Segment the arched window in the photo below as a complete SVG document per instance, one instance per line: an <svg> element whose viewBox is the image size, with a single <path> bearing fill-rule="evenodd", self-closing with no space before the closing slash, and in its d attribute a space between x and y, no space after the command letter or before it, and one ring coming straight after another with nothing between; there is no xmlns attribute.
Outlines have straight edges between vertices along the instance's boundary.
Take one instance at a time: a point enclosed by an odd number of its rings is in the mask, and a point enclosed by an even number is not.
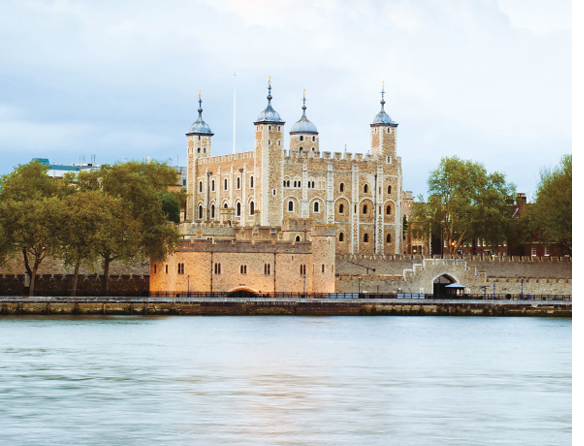
<svg viewBox="0 0 584 446"><path fill-rule="evenodd" d="M250 176L250 188L253 188L254 186L254 177L252 176Z"/></svg>
<svg viewBox="0 0 584 446"><path fill-rule="evenodd" d="M391 205L387 205L386 209L386 213L387 215L391 215Z"/></svg>
<svg viewBox="0 0 584 446"><path fill-rule="evenodd" d="M368 186L366 183L364 186L364 193L368 193Z"/></svg>
<svg viewBox="0 0 584 446"><path fill-rule="evenodd" d="M291 199L288 203L288 210L289 212L293 212L294 208L294 203Z"/></svg>
<svg viewBox="0 0 584 446"><path fill-rule="evenodd" d="M315 142L316 141L316 137L314 136L312 136L312 141Z"/></svg>
<svg viewBox="0 0 584 446"><path fill-rule="evenodd" d="M315 201L313 205L313 208L314 212L319 212L319 202L317 201Z"/></svg>
<svg viewBox="0 0 584 446"><path fill-rule="evenodd" d="M369 236L366 232L363 237L363 241L364 243L368 243L369 241Z"/></svg>
<svg viewBox="0 0 584 446"><path fill-rule="evenodd" d="M215 217L215 206L213 203L211 206L211 218L214 219Z"/></svg>
<svg viewBox="0 0 584 446"><path fill-rule="evenodd" d="M368 209L366 204L364 205L363 206L363 214L367 214Z"/></svg>
<svg viewBox="0 0 584 446"><path fill-rule="evenodd" d="M201 219L203 218L203 207L201 206L199 206L198 218Z"/></svg>
<svg viewBox="0 0 584 446"><path fill-rule="evenodd" d="M202 152L201 151L200 146L197 150L198 153Z"/></svg>
<svg viewBox="0 0 584 446"><path fill-rule="evenodd" d="M236 205L236 214L237 216L241 216L241 204L239 201Z"/></svg>
<svg viewBox="0 0 584 446"><path fill-rule="evenodd" d="M339 242L343 242L344 240L344 233L342 232L340 233L339 234Z"/></svg>
<svg viewBox="0 0 584 446"><path fill-rule="evenodd" d="M315 147L312 147L311 150L314 151L315 151Z"/></svg>
<svg viewBox="0 0 584 446"><path fill-rule="evenodd" d="M253 216L254 214L255 209L254 208L254 203L252 200L250 203L250 215Z"/></svg>
<svg viewBox="0 0 584 446"><path fill-rule="evenodd" d="M340 192L344 192L344 183L340 183L339 188Z"/></svg>
<svg viewBox="0 0 584 446"><path fill-rule="evenodd" d="M224 208L228 208L228 204L226 203L224 203Z"/></svg>
<svg viewBox="0 0 584 446"><path fill-rule="evenodd" d="M391 243L391 234L387 234L386 239L386 243L389 243L387 244Z"/></svg>
<svg viewBox="0 0 584 446"><path fill-rule="evenodd" d="M295 239L296 243L297 242L301 241L300 236L297 235Z"/></svg>
<svg viewBox="0 0 584 446"><path fill-rule="evenodd" d="M303 151L303 147L301 147L300 146L299 151Z"/></svg>
<svg viewBox="0 0 584 446"><path fill-rule="evenodd" d="M344 205L341 203L339 206L339 213L342 214L344 213Z"/></svg>
<svg viewBox="0 0 584 446"><path fill-rule="evenodd" d="M388 194L391 194L391 186L392 185L388 186L387 191Z"/></svg>
<svg viewBox="0 0 584 446"><path fill-rule="evenodd" d="M301 136L303 135L299 136L299 141L303 141L303 136Z"/></svg>

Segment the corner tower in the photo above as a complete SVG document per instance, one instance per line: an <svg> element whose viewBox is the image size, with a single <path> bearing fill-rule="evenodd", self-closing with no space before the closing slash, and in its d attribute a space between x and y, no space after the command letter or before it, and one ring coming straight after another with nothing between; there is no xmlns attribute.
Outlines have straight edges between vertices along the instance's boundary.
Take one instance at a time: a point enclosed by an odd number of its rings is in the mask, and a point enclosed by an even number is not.
<svg viewBox="0 0 584 446"><path fill-rule="evenodd" d="M258 176L258 184L253 193L257 204L257 208L261 213L261 226L279 226L283 218L282 196L283 192L282 180L283 176L283 138L285 121L281 119L279 114L272 108L271 77L268 83L268 103L266 107L259 115L255 123L255 171Z"/></svg>
<svg viewBox="0 0 584 446"><path fill-rule="evenodd" d="M205 123L202 116L202 105L201 92L199 92L199 99L198 118L191 126L186 134L187 138L187 192L188 196L187 201L187 219L195 222L195 216L196 204L203 198L196 187L197 163L199 159L211 156L212 146L212 138L213 134L208 124Z"/></svg>
<svg viewBox="0 0 584 446"><path fill-rule="evenodd" d="M316 126L306 118L306 106L305 89L303 95L302 117L292 127L290 131L290 150L307 151L312 151L319 152L319 136Z"/></svg>
<svg viewBox="0 0 584 446"><path fill-rule="evenodd" d="M396 154L396 149L397 123L392 121L391 117L385 112L384 107L385 103L384 96L384 87L383 85L381 95L382 95L380 112L375 116L373 121L370 125L371 129L371 151L372 155L379 155L386 158L390 164L392 158L395 158Z"/></svg>

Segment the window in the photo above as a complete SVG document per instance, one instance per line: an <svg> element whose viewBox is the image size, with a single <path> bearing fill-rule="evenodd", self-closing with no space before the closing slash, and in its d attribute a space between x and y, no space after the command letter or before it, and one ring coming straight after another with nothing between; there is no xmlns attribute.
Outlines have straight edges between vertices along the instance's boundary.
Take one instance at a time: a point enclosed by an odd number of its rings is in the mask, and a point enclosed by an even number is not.
<svg viewBox="0 0 584 446"><path fill-rule="evenodd" d="M203 148L203 153L206 153L206 148Z"/></svg>
<svg viewBox="0 0 584 446"><path fill-rule="evenodd" d="M272 130L272 126L268 126L268 130L271 131Z"/></svg>
<svg viewBox="0 0 584 446"><path fill-rule="evenodd" d="M392 160L392 157L391 156L387 156L386 159L387 164L391 164Z"/></svg>
<svg viewBox="0 0 584 446"><path fill-rule="evenodd" d="M211 182L211 191L215 191L215 182L213 179Z"/></svg>
<svg viewBox="0 0 584 446"><path fill-rule="evenodd" d="M237 189L239 190L241 187L241 181L240 177L237 177Z"/></svg>
<svg viewBox="0 0 584 446"><path fill-rule="evenodd" d="M252 175L250 178L250 188L253 188L254 186L254 178Z"/></svg>
<svg viewBox="0 0 584 446"><path fill-rule="evenodd" d="M344 183L340 183L339 188L339 189L341 193L344 192Z"/></svg>
<svg viewBox="0 0 584 446"><path fill-rule="evenodd" d="M215 263L214 266L214 274L221 274L221 264L219 263Z"/></svg>
<svg viewBox="0 0 584 446"><path fill-rule="evenodd" d="M544 247L544 256L548 256L550 255L549 251L549 247Z"/></svg>
<svg viewBox="0 0 584 446"><path fill-rule="evenodd" d="M240 274L246 274L247 272L247 266L245 265L240 265Z"/></svg>
<svg viewBox="0 0 584 446"><path fill-rule="evenodd" d="M272 192L274 197L275 196L277 195L277 190L275 189L274 188Z"/></svg>
<svg viewBox="0 0 584 446"><path fill-rule="evenodd" d="M344 233L342 232L340 233L339 234L339 242L343 242L344 240Z"/></svg>
<svg viewBox="0 0 584 446"><path fill-rule="evenodd" d="M316 137L314 136L312 136L312 141L315 142L316 141Z"/></svg>
<svg viewBox="0 0 584 446"><path fill-rule="evenodd" d="M391 206L389 205L387 205L386 209L386 213L387 215L391 215Z"/></svg>
<svg viewBox="0 0 584 446"><path fill-rule="evenodd" d="M303 141L304 140L302 135L300 136L299 137L299 141Z"/></svg>
<svg viewBox="0 0 584 446"><path fill-rule="evenodd" d="M306 265L300 265L300 275L306 275Z"/></svg>
<svg viewBox="0 0 584 446"><path fill-rule="evenodd" d="M368 243L369 241L369 236L366 232L363 237L363 241L364 243Z"/></svg>
<svg viewBox="0 0 584 446"><path fill-rule="evenodd" d="M366 204L364 205L363 206L363 213L364 215L367 214L368 208Z"/></svg>
<svg viewBox="0 0 584 446"><path fill-rule="evenodd" d="M254 214L255 209L254 208L254 203L252 200L250 203L250 215L253 216Z"/></svg>
<svg viewBox="0 0 584 446"><path fill-rule="evenodd" d="M294 210L294 203L291 199L288 203L288 210L289 212L293 212Z"/></svg>
<svg viewBox="0 0 584 446"><path fill-rule="evenodd" d="M368 186L369 185L365 184L363 189L364 193L368 193Z"/></svg>
<svg viewBox="0 0 584 446"><path fill-rule="evenodd" d="M236 216L241 216L241 204L239 201L236 205Z"/></svg>
<svg viewBox="0 0 584 446"><path fill-rule="evenodd" d="M199 206L198 218L201 219L203 218L203 207L201 206Z"/></svg>
<svg viewBox="0 0 584 446"><path fill-rule="evenodd" d="M536 246L532 246L531 251L531 256L537 256L537 250Z"/></svg>
<svg viewBox="0 0 584 446"><path fill-rule="evenodd" d="M279 126L277 126L277 130L280 131L281 129L281 127Z"/></svg>
<svg viewBox="0 0 584 446"><path fill-rule="evenodd" d="M203 183L201 180L199 183L199 192L202 192L203 188Z"/></svg>
<svg viewBox="0 0 584 446"><path fill-rule="evenodd" d="M154 266L154 273L156 273L157 267L156 263Z"/></svg>
<svg viewBox="0 0 584 446"><path fill-rule="evenodd" d="M344 213L344 205L341 203L339 206L339 213L342 214Z"/></svg>
<svg viewBox="0 0 584 446"><path fill-rule="evenodd" d="M301 147L300 146L299 151L303 151L303 147Z"/></svg>
<svg viewBox="0 0 584 446"><path fill-rule="evenodd" d="M168 274L168 265L165 265L165 273Z"/></svg>
<svg viewBox="0 0 584 446"><path fill-rule="evenodd" d="M297 235L295 239L296 242L300 242L301 241L300 236Z"/></svg>
<svg viewBox="0 0 584 446"><path fill-rule="evenodd" d="M325 271L325 266L326 265L322 264L322 273L326 272Z"/></svg>
<svg viewBox="0 0 584 446"><path fill-rule="evenodd" d="M389 243L387 244L391 243L391 234L387 234L386 239L386 243Z"/></svg>
<svg viewBox="0 0 584 446"><path fill-rule="evenodd" d="M211 206L211 218L214 219L215 217L215 206L213 203Z"/></svg>
<svg viewBox="0 0 584 446"><path fill-rule="evenodd" d="M178 274L184 274L184 263L178 263Z"/></svg>
<svg viewBox="0 0 584 446"><path fill-rule="evenodd" d="M268 145L271 145L271 140L268 140Z"/></svg>
<svg viewBox="0 0 584 446"><path fill-rule="evenodd" d="M278 140L277 143L278 146L282 145L281 144L281 140Z"/></svg>
<svg viewBox="0 0 584 446"><path fill-rule="evenodd" d="M315 201L313 205L313 211L316 212L320 212L319 202L317 201Z"/></svg>
<svg viewBox="0 0 584 446"><path fill-rule="evenodd" d="M269 264L265 264L264 267L264 274L266 275L270 275L270 269L271 265Z"/></svg>
<svg viewBox="0 0 584 446"><path fill-rule="evenodd" d="M388 186L387 191L388 194L391 194L391 186Z"/></svg>
<svg viewBox="0 0 584 446"><path fill-rule="evenodd" d="M314 151L315 151L315 147L312 147L311 150Z"/></svg>
<svg viewBox="0 0 584 446"><path fill-rule="evenodd" d="M228 190L228 180L226 179L224 179L224 189L225 191Z"/></svg>
<svg viewBox="0 0 584 446"><path fill-rule="evenodd" d="M201 153L201 149L200 146L197 150L198 153Z"/></svg>

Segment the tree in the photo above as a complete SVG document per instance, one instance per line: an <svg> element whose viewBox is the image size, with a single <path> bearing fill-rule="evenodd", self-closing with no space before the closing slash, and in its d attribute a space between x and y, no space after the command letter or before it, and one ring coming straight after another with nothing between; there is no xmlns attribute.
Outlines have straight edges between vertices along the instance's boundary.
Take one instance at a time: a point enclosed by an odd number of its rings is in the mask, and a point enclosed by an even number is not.
<svg viewBox="0 0 584 446"><path fill-rule="evenodd" d="M476 238L483 238L493 244L505 241L511 221L511 206L516 187L511 183L507 183L503 174L496 172L489 175L482 164L453 157L441 159L439 167L432 172L428 180L428 199L424 200L423 196L419 197L420 203L414 203L412 217L410 223L410 230L415 237L424 236L430 233L439 233L445 242L449 253L454 255L461 245Z"/></svg>
<svg viewBox="0 0 584 446"><path fill-rule="evenodd" d="M571 254L572 250L572 154L562 156L559 166L552 169L543 167L540 172L540 180L538 184L535 203L528 208L527 213L528 225L535 238L546 245L558 244Z"/></svg>
<svg viewBox="0 0 584 446"><path fill-rule="evenodd" d="M166 219L175 223L180 223L180 204L179 200L175 196L175 195L169 192L164 193L159 191L158 196L161 201L162 205L162 209Z"/></svg>
<svg viewBox="0 0 584 446"><path fill-rule="evenodd" d="M25 268L30 280L29 295L34 295L36 273L40 265L47 255L55 254L59 249L60 245L58 237L59 225L59 217L62 211L60 200L55 196L60 186L59 182L48 176L47 167L37 161L24 165L19 165L11 174L2 176L0 180L0 224L5 242L4 249L7 254L22 253Z"/></svg>

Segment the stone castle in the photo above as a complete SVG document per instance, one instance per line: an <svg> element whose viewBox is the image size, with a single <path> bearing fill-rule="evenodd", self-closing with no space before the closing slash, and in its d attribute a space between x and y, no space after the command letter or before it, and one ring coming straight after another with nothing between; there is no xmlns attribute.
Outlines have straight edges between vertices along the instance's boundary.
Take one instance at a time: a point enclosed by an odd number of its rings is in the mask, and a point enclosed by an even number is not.
<svg viewBox="0 0 584 446"><path fill-rule="evenodd" d="M396 151L397 125L384 110L384 91L382 91L381 109L370 124L371 148L368 155L321 151L317 127L306 117L306 101L303 97L302 116L290 129L289 150L284 149L285 133L285 122L272 106L271 82L268 86L267 105L255 121L255 150L228 155L212 156L212 129L203 119L201 98L199 97L199 116L187 134L188 171L187 182L188 201L186 219L196 224L208 225L221 222L242 227L258 225L265 227L281 227L284 220L309 219L317 223L334 225L336 233L336 254L401 254L403 250L402 220L403 216L402 200L403 196L401 160Z"/></svg>

